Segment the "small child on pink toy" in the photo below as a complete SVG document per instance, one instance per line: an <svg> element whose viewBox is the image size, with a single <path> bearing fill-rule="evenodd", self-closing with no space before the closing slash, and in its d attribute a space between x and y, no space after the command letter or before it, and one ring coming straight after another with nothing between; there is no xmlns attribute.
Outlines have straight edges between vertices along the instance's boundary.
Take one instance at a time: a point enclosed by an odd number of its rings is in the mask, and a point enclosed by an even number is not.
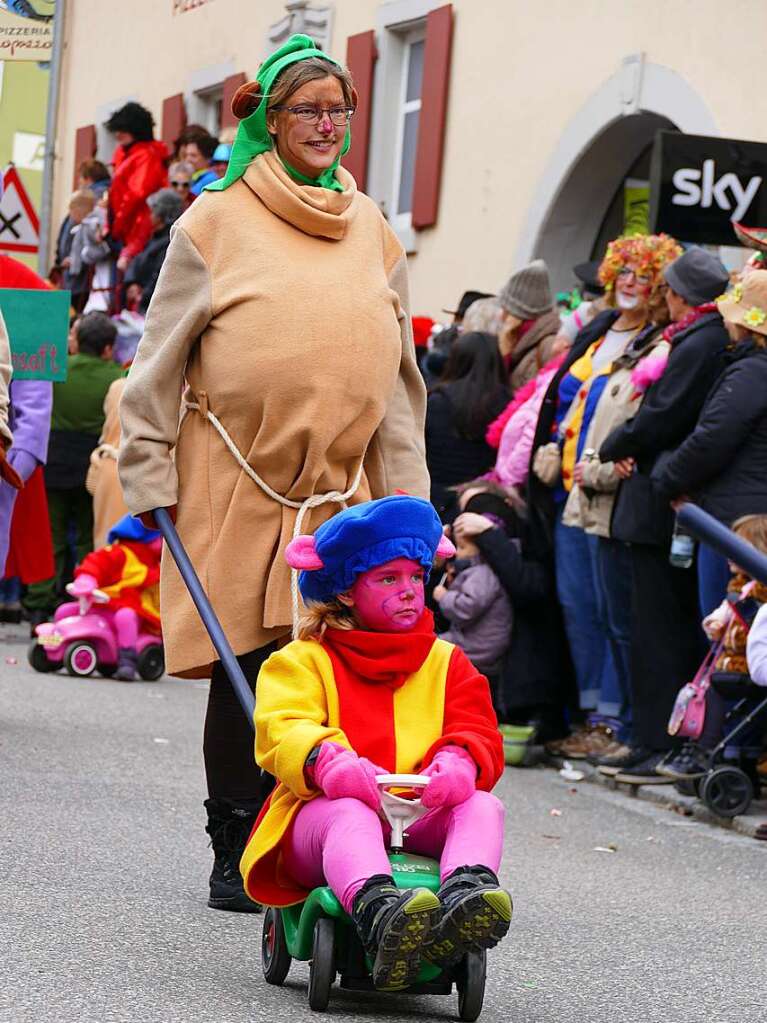
<svg viewBox="0 0 767 1023"><path fill-rule="evenodd" d="M457 962L468 951L491 947L508 932L512 901L497 879L503 844L503 805L489 792L503 771L503 750L487 683L460 649L436 637L431 614L424 606L424 581L436 554L454 553L429 502L398 495L345 510L319 528L315 537L298 537L285 553L290 565L301 570L299 584L307 609L296 640L269 658L259 675L256 704L256 758L277 779L277 786L248 843L240 865L249 896L267 905L286 906L304 900L312 888L328 884L352 919L373 962L373 981L379 989L401 989L413 983L423 957L444 966ZM377 776L389 773L420 773L430 779L421 799L428 813L408 828L405 850L439 858L442 884L437 895L424 889L400 891L393 885Z"/></svg>

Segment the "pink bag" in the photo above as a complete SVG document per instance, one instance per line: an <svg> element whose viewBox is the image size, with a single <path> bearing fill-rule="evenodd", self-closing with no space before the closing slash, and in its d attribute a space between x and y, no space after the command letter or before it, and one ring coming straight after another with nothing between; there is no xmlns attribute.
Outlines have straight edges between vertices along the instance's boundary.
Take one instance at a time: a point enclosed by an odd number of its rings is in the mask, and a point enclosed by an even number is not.
<svg viewBox="0 0 767 1023"><path fill-rule="evenodd" d="M668 733L695 740L699 738L704 728L706 705L705 698L710 685L710 680L717 660L723 648L723 640L711 646L694 679L682 687L677 695L667 728Z"/></svg>

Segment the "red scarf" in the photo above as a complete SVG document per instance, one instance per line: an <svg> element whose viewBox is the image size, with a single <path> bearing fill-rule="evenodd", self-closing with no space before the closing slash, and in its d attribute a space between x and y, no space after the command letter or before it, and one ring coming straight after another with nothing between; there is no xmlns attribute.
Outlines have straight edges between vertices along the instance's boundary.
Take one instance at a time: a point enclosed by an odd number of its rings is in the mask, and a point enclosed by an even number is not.
<svg viewBox="0 0 767 1023"><path fill-rule="evenodd" d="M694 308L680 320L672 323L663 331L663 338L672 345L674 337L682 331L687 329L705 315L718 310L716 302L709 302Z"/></svg>
<svg viewBox="0 0 767 1023"><path fill-rule="evenodd" d="M394 700L395 692L423 665L435 641L433 615L427 609L414 628L404 633L390 633L355 630L327 629L321 641L331 660L339 699L340 724L353 749L387 771L396 771L396 745Z"/></svg>
<svg viewBox="0 0 767 1023"><path fill-rule="evenodd" d="M429 653L436 638L432 613L427 609L413 628L406 632L375 632L358 629L346 630L328 628L321 641L331 658L336 674L352 675L367 683L387 686L393 690L400 688L409 677L420 669Z"/></svg>

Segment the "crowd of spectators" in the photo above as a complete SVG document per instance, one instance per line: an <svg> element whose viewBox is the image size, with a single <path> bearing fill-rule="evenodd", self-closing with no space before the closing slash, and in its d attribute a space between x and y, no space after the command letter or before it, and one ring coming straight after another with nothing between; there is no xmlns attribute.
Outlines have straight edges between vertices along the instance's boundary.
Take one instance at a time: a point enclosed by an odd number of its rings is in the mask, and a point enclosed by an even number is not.
<svg viewBox="0 0 767 1023"><path fill-rule="evenodd" d="M668 730L678 692L695 677L710 647L712 632L701 623L728 597L732 604L751 582L750 599L760 601L765 593L722 556L683 532L674 509L688 498L758 547L767 545L767 277L759 251L733 281L719 259L701 247L683 247L666 235L638 235L613 240L600 261L574 267L584 299L558 308L543 261L537 260L513 274L495 297L468 291L451 325L433 335L421 362L429 389L426 436L433 502L459 546L459 557L432 594L441 627L476 655L477 628L488 644L483 663L491 679L501 722L532 727L552 753L589 761L626 783L658 784L698 777L702 757ZM721 716L713 711L708 724L721 733Z"/></svg>

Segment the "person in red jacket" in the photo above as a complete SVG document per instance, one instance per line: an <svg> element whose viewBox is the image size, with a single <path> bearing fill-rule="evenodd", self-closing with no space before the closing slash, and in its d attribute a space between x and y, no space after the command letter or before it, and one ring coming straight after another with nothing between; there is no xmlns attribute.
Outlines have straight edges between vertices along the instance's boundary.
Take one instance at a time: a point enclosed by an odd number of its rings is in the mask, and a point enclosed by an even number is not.
<svg viewBox="0 0 767 1023"><path fill-rule="evenodd" d="M503 771L502 745L487 682L458 647L435 637L432 614L424 608L424 582L435 556L455 553L432 506L425 500L402 495L366 502L345 510L321 526L314 537L298 536L286 549L286 560L301 572L297 581L308 609L297 630L300 638L270 656L258 675L256 712L256 760L278 783L262 812L239 864L249 896L273 907L301 902L313 887L328 884L353 920L372 963L373 982L378 989L398 990L413 984L423 957L444 967L454 964L468 952L492 947L508 932L512 901L496 877L502 854L504 807L491 792ZM441 885L436 895L424 888L401 891L393 886L376 776L391 772L422 774L429 779L421 800L428 813L408 827L404 847L411 852L440 858Z"/></svg>
<svg viewBox="0 0 767 1023"><path fill-rule="evenodd" d="M153 138L154 120L150 112L136 102L129 102L111 115L105 126L117 139L118 145L113 157L114 172L108 195L110 236L123 246L117 261L117 269L124 272L132 258L142 251L152 235L151 213L145 199L168 183L166 164L169 154L166 144Z"/></svg>
<svg viewBox="0 0 767 1023"><path fill-rule="evenodd" d="M107 545L87 555L74 571L75 580L69 591L73 596L90 594L97 588L110 598L106 609L114 612L114 622L118 640L119 658L115 678L124 681L131 681L135 678L138 664L137 643L140 624L160 634L159 595L159 577L162 540L159 532L148 529L130 515L126 515L109 531Z"/></svg>

